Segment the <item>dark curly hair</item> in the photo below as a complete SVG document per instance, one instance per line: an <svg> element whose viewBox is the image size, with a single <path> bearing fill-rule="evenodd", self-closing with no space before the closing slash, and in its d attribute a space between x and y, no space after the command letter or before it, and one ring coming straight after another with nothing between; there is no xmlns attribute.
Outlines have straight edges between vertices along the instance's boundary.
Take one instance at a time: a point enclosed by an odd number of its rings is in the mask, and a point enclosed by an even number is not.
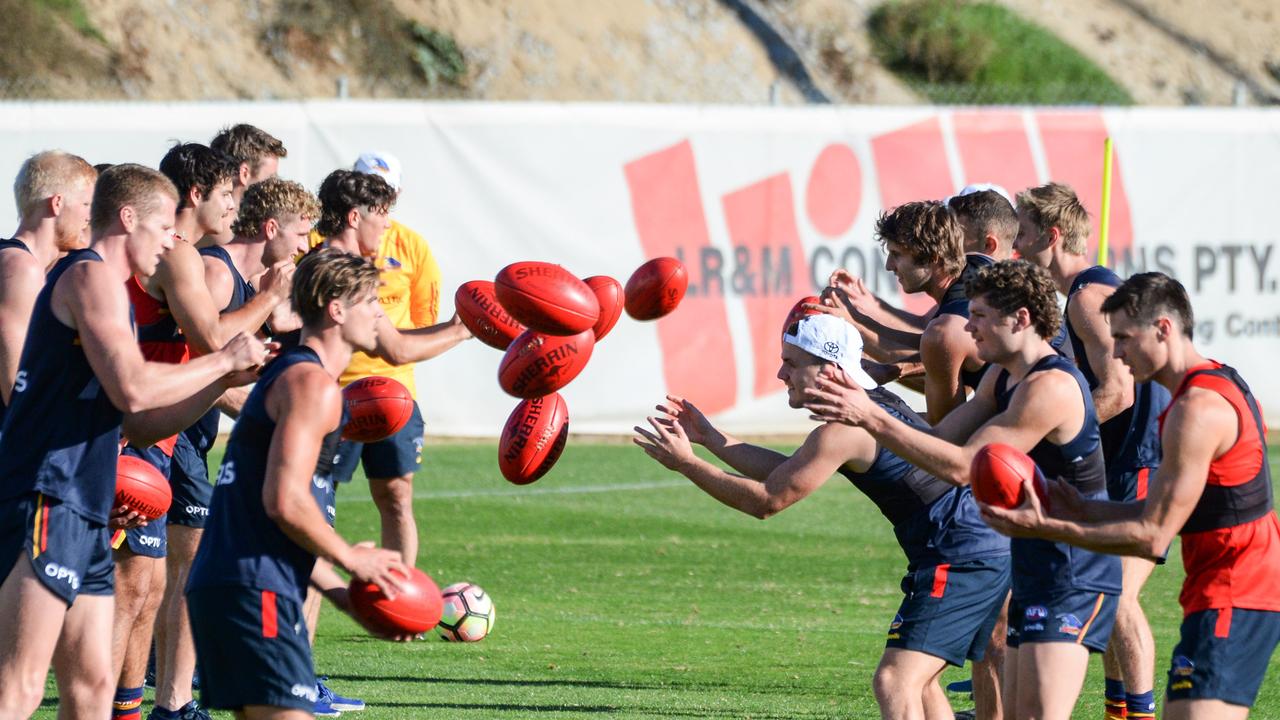
<svg viewBox="0 0 1280 720"><path fill-rule="evenodd" d="M901 246L920 266L940 265L947 275L958 276L965 266L963 229L955 215L946 205L935 201L921 201L906 203L881 214L876 221L875 234L882 246L892 243Z"/></svg>
<svg viewBox="0 0 1280 720"><path fill-rule="evenodd" d="M283 158L287 157L287 150L281 141L268 133L252 125L241 123L221 130L210 142L210 147L234 157L238 163L247 163L251 174L256 173L263 159L268 156Z"/></svg>
<svg viewBox="0 0 1280 720"><path fill-rule="evenodd" d="M1005 197L992 190L984 190L961 196L957 195L950 198L947 204L959 218L966 220L980 233L994 235L1002 249L1007 250L1011 248L1019 232L1019 222L1015 209Z"/></svg>
<svg viewBox="0 0 1280 720"><path fill-rule="evenodd" d="M192 188L199 189L202 195L207 198L214 186L224 181L233 179L238 174L239 162L230 156L199 143L176 143L165 155L159 165L159 170L172 181L179 194L178 211L188 207L188 196Z"/></svg>
<svg viewBox="0 0 1280 720"><path fill-rule="evenodd" d="M1193 339L1194 314L1189 298L1184 286L1174 278L1159 272L1148 272L1133 275L1122 283L1102 304L1101 310L1109 315L1122 311L1131 319L1143 324L1153 323L1161 315L1174 317L1181 327L1181 332L1189 339Z"/></svg>
<svg viewBox="0 0 1280 720"><path fill-rule="evenodd" d="M389 210L394 204L398 193L380 175L340 169L329 174L321 184L318 195L321 205L321 214L315 230L322 236L328 238L340 234L347 226L347 216L352 209L366 207L382 211Z"/></svg>
<svg viewBox="0 0 1280 720"><path fill-rule="evenodd" d="M971 300L982 297L985 302L1003 315L1012 315L1020 308L1026 308L1038 335L1046 340L1056 335L1062 322L1057 300L1057 292L1048 271L1023 260L1009 260L996 263L981 269L967 280L965 288L967 297Z"/></svg>

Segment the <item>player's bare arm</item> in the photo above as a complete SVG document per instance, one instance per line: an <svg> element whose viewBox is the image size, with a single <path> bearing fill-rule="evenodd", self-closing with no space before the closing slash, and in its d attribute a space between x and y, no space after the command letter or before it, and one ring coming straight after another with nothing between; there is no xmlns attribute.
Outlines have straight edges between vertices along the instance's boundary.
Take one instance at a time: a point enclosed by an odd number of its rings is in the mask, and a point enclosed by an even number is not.
<svg viewBox="0 0 1280 720"><path fill-rule="evenodd" d="M408 572L398 552L349 545L327 522L311 495L310 487L324 436L339 426L342 410L341 392L331 376L319 367L300 366L285 371L272 386L266 400L267 413L276 424L268 455L263 501L266 512L289 538L306 550L343 568L358 580L375 583L391 596L403 588L395 573L407 578Z"/></svg>
<svg viewBox="0 0 1280 720"><path fill-rule="evenodd" d="M1054 441L1071 438L1083 424L1084 410L1075 381L1064 373L1054 371L1034 374L1024 379L1015 391L1007 410L991 417L962 444L954 443L916 429L892 416L877 405L856 385L824 375L818 389L808 392L813 401L807 405L819 420L843 422L864 428L883 445L912 464L939 478L958 486L968 485L970 465L976 452L988 443L999 442L1027 452L1043 439ZM1062 412L1073 403L1079 406L1078 411Z"/></svg>
<svg viewBox="0 0 1280 720"><path fill-rule="evenodd" d="M205 280L205 263L196 249L187 243L179 242L162 256L155 274L147 284L148 290L152 292L159 290L187 340L193 354L206 354L219 349L238 333L255 333L279 301L276 293L264 293L261 300L257 295L241 309L222 315L218 314L220 306L215 304Z"/></svg>
<svg viewBox="0 0 1280 720"><path fill-rule="evenodd" d="M1161 465L1153 476L1140 516L1108 521L1086 515L1084 520L1067 520L1045 512L1036 499L1010 511L983 506L983 513L992 527L1005 534L1032 536L1065 542L1098 552L1154 558L1161 557L1194 510L1204 490L1211 462L1233 446L1237 438L1237 416L1226 398L1210 390L1192 387L1170 409L1162 436L1164 453ZM1100 505L1124 505L1120 503L1092 503L1085 510Z"/></svg>
<svg viewBox="0 0 1280 720"><path fill-rule="evenodd" d="M723 504L760 519L767 519L809 495L820 487L850 458L857 457L863 470L866 466L865 457L875 457L875 444L865 432L838 424L828 424L813 431L795 454L779 463L768 474L752 477L731 473L694 455L689 440L679 422L664 423L655 418L650 418L652 431L637 426L635 443L661 464L686 476L705 492Z"/></svg>
<svg viewBox="0 0 1280 720"><path fill-rule="evenodd" d="M953 315L945 315L930 322L921 339L920 355L924 371L924 385L927 411L926 418L930 424L936 424L952 410L965 402L966 392L960 377L965 361L970 358L976 358L976 348L972 337L964 329L966 319Z"/></svg>
<svg viewBox="0 0 1280 720"><path fill-rule="evenodd" d="M1083 342L1090 366L1098 379L1098 386L1091 391L1099 423L1105 422L1133 404L1134 396L1133 379L1130 372L1121 361L1113 356L1114 344L1106 317L1101 311L1102 302L1114 291L1110 287L1096 283L1079 291L1072 299L1067 308L1072 328Z"/></svg>
<svg viewBox="0 0 1280 720"><path fill-rule="evenodd" d="M19 368L22 350L36 299L44 284L44 270L35 256L20 250L13 250L0 253L0 397L6 405L12 401L12 391Z"/></svg>
<svg viewBox="0 0 1280 720"><path fill-rule="evenodd" d="M403 365L431 359L447 351L463 341L472 337L471 333L461 321L460 317L455 314L449 321L422 328L399 330L384 315L378 322L378 345L374 354L394 365Z"/></svg>
<svg viewBox="0 0 1280 720"><path fill-rule="evenodd" d="M182 364L147 362L142 355L129 322L129 301L122 282L103 263L78 263L67 270L55 289L52 299L53 312L60 321L77 331L89 362L111 401L126 414L134 414L174 405L190 398L194 388L208 388L230 373L257 366L265 359L266 351L260 342L247 338L213 354Z"/></svg>
<svg viewBox="0 0 1280 720"><path fill-rule="evenodd" d="M692 443L701 445L722 461L738 472L748 477L764 478L786 459L786 455L773 450L744 442L716 428L692 402L675 395L668 395L666 404L655 407L668 422L679 422L686 436Z"/></svg>
<svg viewBox="0 0 1280 720"><path fill-rule="evenodd" d="M839 269L831 274L828 285L843 291L848 301L848 307L853 311L888 328L917 333L922 332L933 315L933 311L918 315L893 305L871 292L861 278L855 277L845 269Z"/></svg>

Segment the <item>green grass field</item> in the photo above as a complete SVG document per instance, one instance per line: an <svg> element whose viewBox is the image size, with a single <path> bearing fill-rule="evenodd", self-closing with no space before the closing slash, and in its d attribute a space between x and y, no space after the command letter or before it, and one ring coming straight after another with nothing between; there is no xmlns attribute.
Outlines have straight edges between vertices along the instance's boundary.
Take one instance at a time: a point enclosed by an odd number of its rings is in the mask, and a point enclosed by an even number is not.
<svg viewBox="0 0 1280 720"><path fill-rule="evenodd" d="M498 475L493 444L429 445L415 492L422 543L419 566L442 585L466 579L484 586L497 602L494 634L479 644L451 644L435 638L402 646L371 639L331 606L322 615L316 652L316 667L340 693L365 698L370 708L352 716L372 720L384 718L877 718L870 680L900 596L898 584L906 566L888 525L866 498L838 477L805 501L765 523L725 508L629 445L571 442L553 473L527 488L509 485ZM1144 595L1158 646L1157 687L1159 693L1180 618L1175 596L1183 575L1177 560L1155 574ZM360 479L338 492L338 528L349 539L377 539L379 520ZM1252 718L1280 718L1280 661L1276 657ZM1095 658L1076 717L1101 718L1101 662ZM53 685L38 717L54 717ZM1273 473L1280 470L1280 451L1272 447ZM962 679L968 672L952 669L945 680ZM956 710L972 707L965 698L954 698Z"/></svg>

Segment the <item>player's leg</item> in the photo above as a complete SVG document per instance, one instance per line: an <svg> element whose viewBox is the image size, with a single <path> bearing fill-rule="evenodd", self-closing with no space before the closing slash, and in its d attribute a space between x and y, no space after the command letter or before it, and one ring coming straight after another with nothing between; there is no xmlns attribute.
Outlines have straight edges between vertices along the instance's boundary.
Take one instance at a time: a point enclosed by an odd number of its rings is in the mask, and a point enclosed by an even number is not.
<svg viewBox="0 0 1280 720"><path fill-rule="evenodd" d="M1119 598L1114 627L1104 660L1107 678L1122 678L1125 690L1126 716L1140 720L1154 716L1154 639L1139 599L1139 593L1155 567L1155 563L1142 558L1122 556L1122 592ZM1118 671L1119 675L1112 675L1113 670Z"/></svg>
<svg viewBox="0 0 1280 720"><path fill-rule="evenodd" d="M166 588L155 630L157 654L157 669L155 704L158 709L178 710L193 700L192 684L196 663L195 649L192 640L184 590L189 572L204 529L172 524L168 527L169 541L166 562Z"/></svg>
<svg viewBox="0 0 1280 720"><path fill-rule="evenodd" d="M66 556L64 551L75 550L79 536L68 537L61 513L51 513L57 504L42 495L34 493L0 503L0 564L6 576L0 587L0 676L0 718L28 718L40 704L48 671L70 606L79 588L81 573L78 569L73 580L66 568L85 564Z"/></svg>
<svg viewBox="0 0 1280 720"><path fill-rule="evenodd" d="M1006 646L1004 668L1002 674L1001 697L1001 705L1007 715L1011 717L1017 717L1013 713L1017 703L1018 687L1019 650L1017 645L1010 644Z"/></svg>
<svg viewBox="0 0 1280 720"><path fill-rule="evenodd" d="M913 720L925 717L924 695L927 685L932 684L936 687L935 679L947 665L945 660L921 652L887 647L873 678L873 689L883 718L909 718ZM946 703L946 698L942 695L941 702Z"/></svg>
<svg viewBox="0 0 1280 720"><path fill-rule="evenodd" d="M110 595L90 595L81 593L67 613L65 624L54 655L53 664L58 686L60 718L105 718L110 716L116 680L112 665L112 631L110 626L114 610L114 597Z"/></svg>
<svg viewBox="0 0 1280 720"><path fill-rule="evenodd" d="M55 650L53 665L59 689L59 718L104 718L110 716L117 675L113 670L111 622L114 614L114 562L109 540L110 532L106 527L93 525L68 510L64 516L64 537L75 539L83 565L80 571L79 592L67 612L65 622Z"/></svg>
<svg viewBox="0 0 1280 720"><path fill-rule="evenodd" d="M118 677L118 694L122 688L132 688L138 691L143 689L146 679L148 665L151 658L155 625L166 586L166 569L164 559L160 558L151 563L153 572L149 592L132 636L128 639ZM141 693L133 693L141 699Z"/></svg>
<svg viewBox="0 0 1280 720"><path fill-rule="evenodd" d="M1245 720L1249 714L1251 708L1232 704L1217 700L1200 699L1202 700L1187 700L1167 702L1164 709L1163 717L1167 720Z"/></svg>
<svg viewBox="0 0 1280 720"><path fill-rule="evenodd" d="M65 601L49 590L36 576L30 562L19 556L0 588L0 607L5 609L0 615L0 678L0 718L25 718L33 714L42 700L47 674L68 608Z"/></svg>
<svg viewBox="0 0 1280 720"><path fill-rule="evenodd" d="M940 683L940 679L945 666L932 679L927 682L922 693L922 703L925 720L954 720L955 714Z"/></svg>
<svg viewBox="0 0 1280 720"><path fill-rule="evenodd" d="M382 441L365 445L362 452L363 467L369 480L371 496L380 514L382 547L400 551L406 564L412 567L416 566L418 543L418 532L413 512L413 476L420 468L425 427L419 408L415 402L412 417L398 433Z"/></svg>
<svg viewBox="0 0 1280 720"><path fill-rule="evenodd" d="M1082 645L1060 642L1023 642L1018 650L1017 704L1012 716L1025 720L1070 720L1087 672L1089 651Z"/></svg>
<svg viewBox="0 0 1280 720"><path fill-rule="evenodd" d="M1002 682L1005 664L1009 601L1007 594L985 648L983 659L973 662L971 676L973 680L973 697L975 705L975 716L987 720L999 720L1003 717Z"/></svg>
<svg viewBox="0 0 1280 720"><path fill-rule="evenodd" d="M167 527L166 587L155 629L157 663L154 717L162 720L190 705L194 709L192 684L196 669L196 655L192 639L185 590L188 575L198 549L207 517L213 488L208 479L207 461L184 435L179 435L171 468L171 484L173 496Z"/></svg>
<svg viewBox="0 0 1280 720"><path fill-rule="evenodd" d="M111 657L112 677L116 679L115 699L113 703L113 718L137 718L142 696L149 648L164 581L164 559L137 554L125 545L115 551L115 570L116 600L112 624ZM140 660L138 647L145 640Z"/></svg>

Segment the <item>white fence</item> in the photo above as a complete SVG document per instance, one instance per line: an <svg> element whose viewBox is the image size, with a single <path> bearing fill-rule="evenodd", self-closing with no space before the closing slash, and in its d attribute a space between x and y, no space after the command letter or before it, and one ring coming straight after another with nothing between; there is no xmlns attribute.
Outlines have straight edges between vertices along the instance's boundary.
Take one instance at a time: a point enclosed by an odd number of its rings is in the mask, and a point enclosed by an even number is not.
<svg viewBox="0 0 1280 720"><path fill-rule="evenodd" d="M157 163L173 140L206 142L227 123L250 122L282 138L290 151L280 173L314 188L331 169L349 165L363 149L394 152L405 164L404 190L394 215L428 237L444 271L443 313L452 312L452 288L469 279L490 278L507 262L529 258L559 262L581 276L609 273L622 281L648 256L678 255L690 272L690 293L677 313L657 323L637 323L624 316L617 329L601 343L585 372L564 391L577 432L625 432L668 392L686 394L736 432L786 432L807 429L806 413L789 409L776 379L779 324L794 298L810 293L839 265L864 274L875 290L897 296L870 230L879 209L915 199L944 197L968 182L997 182L1013 191L1052 179L1073 184L1092 213L1100 203L1102 139L1111 136L1117 149L1111 235L1114 264L1121 273L1154 268L1176 275L1192 292L1200 344L1211 356L1240 368L1273 420L1280 417L1280 374L1269 371L1280 351L1280 229L1275 210L1280 184L1280 112L1262 110L1159 110L767 108L326 101L300 103L102 104L50 103L0 104L0 166L14 171L31 152L58 146L96 162ZM432 434L495 435L515 402L496 387L497 352L474 341L418 368L422 405ZM11 199L4 197L0 205L13 218Z"/></svg>

